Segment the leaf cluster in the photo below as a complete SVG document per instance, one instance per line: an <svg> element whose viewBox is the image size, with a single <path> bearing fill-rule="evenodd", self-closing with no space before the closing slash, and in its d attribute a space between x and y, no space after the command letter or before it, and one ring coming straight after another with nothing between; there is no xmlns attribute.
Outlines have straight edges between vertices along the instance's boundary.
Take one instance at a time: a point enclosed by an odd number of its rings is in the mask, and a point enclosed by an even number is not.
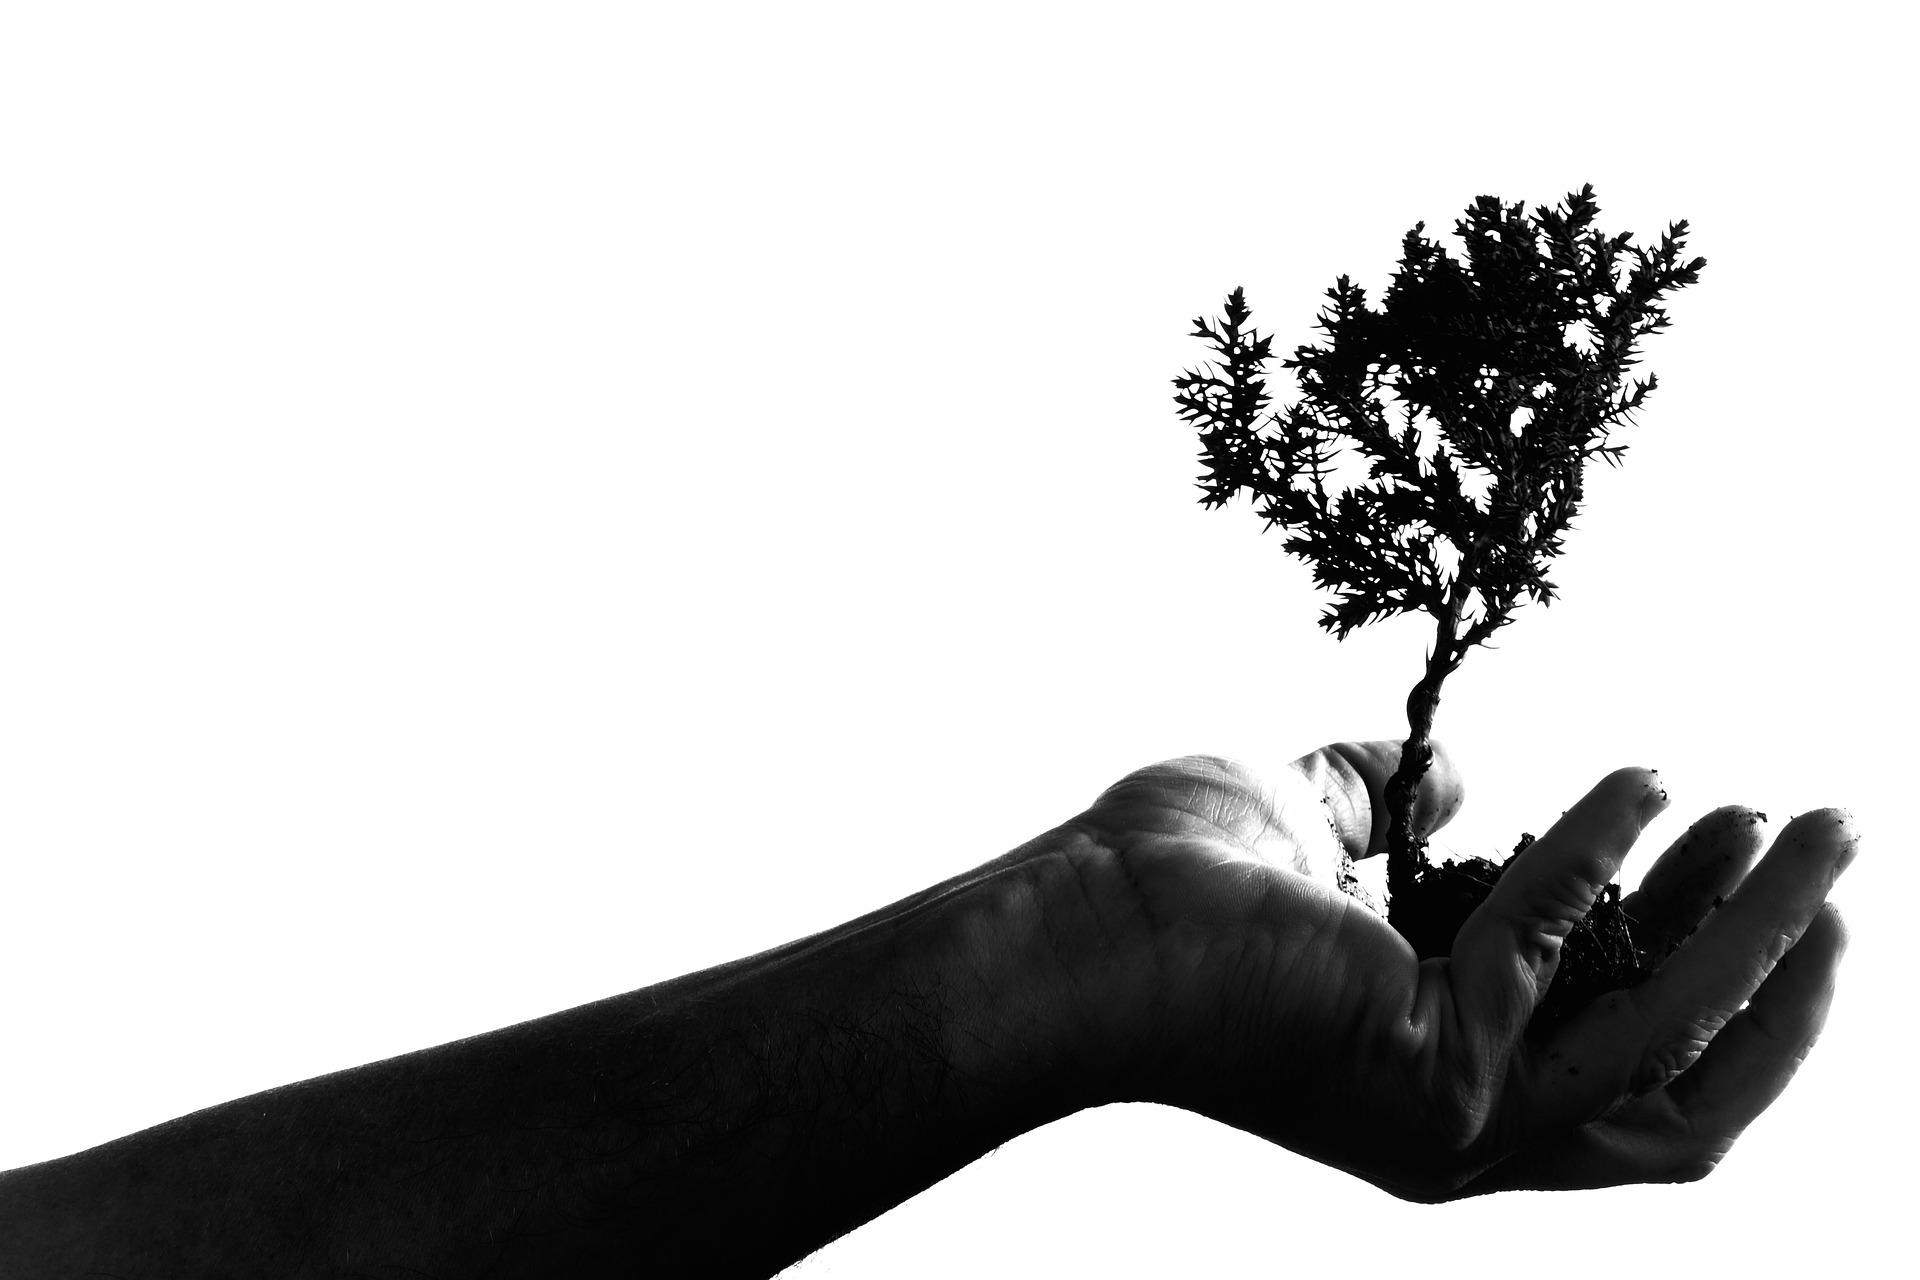
<svg viewBox="0 0 1920 1280"><path fill-rule="evenodd" d="M1181 417L1198 427L1204 447L1203 505L1213 508L1246 491L1265 520L1290 532L1284 548L1312 565L1316 583L1337 595L1320 624L1341 637L1373 619L1421 609L1457 623L1472 591L1484 607L1460 639L1450 660L1506 623L1521 596L1550 603L1556 589L1545 573L1580 505L1585 461L1598 455L1614 465L1627 450L1609 436L1658 384L1652 376L1623 387L1642 338L1668 326L1663 296L1695 281L1706 260L1682 261L1687 222L1674 223L1651 250L1631 245L1631 232L1607 237L1592 226L1599 209L1589 184L1557 208L1537 207L1533 217L1488 195L1477 198L1453 229L1465 244L1464 262L1415 227L1404 237L1402 260L1378 310L1348 277L1340 276L1316 322L1326 341L1298 347L1282 368L1299 370L1300 401L1270 414L1265 372L1273 340L1252 329L1243 290L1233 290L1221 320L1196 319L1194 334L1211 344L1213 362L1174 380ZM1367 459L1367 484L1330 488L1334 464L1345 454ZM1457 554L1450 572L1438 550L1443 538ZM1629 252L1634 262L1623 278L1618 266Z"/></svg>

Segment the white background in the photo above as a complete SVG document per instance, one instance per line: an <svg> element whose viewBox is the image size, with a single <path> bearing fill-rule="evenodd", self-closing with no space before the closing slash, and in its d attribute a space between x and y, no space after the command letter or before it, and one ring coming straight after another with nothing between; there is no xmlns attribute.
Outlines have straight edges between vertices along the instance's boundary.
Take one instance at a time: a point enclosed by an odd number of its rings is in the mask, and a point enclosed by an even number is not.
<svg viewBox="0 0 1920 1280"><path fill-rule="evenodd" d="M1412 224L1444 233L1476 194L1549 205L1592 181L1607 229L1650 239L1682 217L1709 266L1644 353L1660 377L1618 472L1596 465L1551 608L1529 607L1450 681L1437 723L1472 788L1451 843L1477 851L1543 826L1614 766L1659 767L1674 798L1638 865L1716 804L1853 810L1865 849L1837 894L1856 935L1828 1033L1793 1088L1706 1184L1416 1207L1188 1113L1109 1107L1020 1139L801 1265L802 1276L1297 1273L1302 1265L1463 1277L1532 1261L1543 1273L1893 1271L1913 1186L1910 1022L1913 524L1911 72L1884 5L724 5L10 6L0 47L0 1168L53 1157L227 1098L624 991L825 928L984 861L1066 817L1131 768L1194 750L1278 762L1337 738L1398 736L1429 624L1402 618L1337 643L1314 625L1324 598L1245 506L1201 510L1197 439L1173 414L1170 379L1204 354L1187 329L1240 284L1283 350L1310 339L1322 291L1347 272L1378 298Z"/></svg>

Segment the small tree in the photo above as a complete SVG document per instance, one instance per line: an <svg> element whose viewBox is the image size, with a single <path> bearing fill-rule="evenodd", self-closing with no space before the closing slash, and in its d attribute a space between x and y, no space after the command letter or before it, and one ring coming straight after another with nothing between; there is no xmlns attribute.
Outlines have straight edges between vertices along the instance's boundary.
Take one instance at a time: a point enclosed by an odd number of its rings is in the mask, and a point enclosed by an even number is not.
<svg viewBox="0 0 1920 1280"><path fill-rule="evenodd" d="M1404 237L1402 261L1379 310L1343 275L1318 319L1328 344L1299 347L1282 368L1300 370L1301 403L1268 415L1264 373L1273 341L1247 327L1249 311L1240 288L1229 294L1222 323L1197 320L1194 335L1211 343L1216 363L1174 379L1181 416L1199 428L1204 446L1203 506L1219 506L1245 490L1266 522L1290 531L1284 548L1312 564L1316 583L1338 594L1319 622L1341 639L1367 621L1421 609L1437 620L1436 639L1406 704L1410 730L1399 767L1388 785L1390 903L1399 901L1419 873L1425 846L1412 832L1413 797L1432 759L1431 732L1442 683L1470 649L1507 624L1522 595L1550 604L1555 589L1545 572L1582 500L1584 464L1596 455L1616 466L1626 447L1610 443L1609 428L1632 417L1658 379L1621 385L1642 337L1667 326L1662 296L1695 281L1706 260L1679 261L1688 223L1674 223L1655 249L1632 248L1637 263L1623 285L1614 268L1632 233L1608 238L1590 227L1598 210L1589 184L1557 210L1539 207L1533 220L1489 195L1478 197L1455 228L1468 253L1464 264L1415 228ZM1348 449L1370 458L1366 484L1329 493L1330 466ZM1382 389L1391 389L1403 419L1396 431Z"/></svg>

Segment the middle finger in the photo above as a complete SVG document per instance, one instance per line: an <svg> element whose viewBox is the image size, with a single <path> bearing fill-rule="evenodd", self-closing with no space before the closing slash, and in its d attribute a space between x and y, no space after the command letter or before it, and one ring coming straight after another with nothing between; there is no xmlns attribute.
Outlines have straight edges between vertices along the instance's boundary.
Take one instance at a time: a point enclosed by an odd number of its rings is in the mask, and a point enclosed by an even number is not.
<svg viewBox="0 0 1920 1280"><path fill-rule="evenodd" d="M1630 920L1636 943L1658 964L1671 954L1720 902L1732 894L1763 847L1765 815L1745 806L1723 806L1698 820L1656 860L1644 877L1639 888L1624 899L1621 907Z"/></svg>

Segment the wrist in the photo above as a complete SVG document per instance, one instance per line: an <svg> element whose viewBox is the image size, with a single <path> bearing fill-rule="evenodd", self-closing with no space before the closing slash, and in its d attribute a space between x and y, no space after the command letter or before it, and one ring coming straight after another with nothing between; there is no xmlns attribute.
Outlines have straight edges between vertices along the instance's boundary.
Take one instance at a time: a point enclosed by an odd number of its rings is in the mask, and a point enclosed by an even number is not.
<svg viewBox="0 0 1920 1280"><path fill-rule="evenodd" d="M1162 1062L1172 1008L1156 924L1114 850L1074 823L1046 833L979 871L955 899L949 952L961 999L953 1039L957 1077L972 1080L1018 1080L1047 1113L1040 1124L1089 1107L1148 1098Z"/></svg>

